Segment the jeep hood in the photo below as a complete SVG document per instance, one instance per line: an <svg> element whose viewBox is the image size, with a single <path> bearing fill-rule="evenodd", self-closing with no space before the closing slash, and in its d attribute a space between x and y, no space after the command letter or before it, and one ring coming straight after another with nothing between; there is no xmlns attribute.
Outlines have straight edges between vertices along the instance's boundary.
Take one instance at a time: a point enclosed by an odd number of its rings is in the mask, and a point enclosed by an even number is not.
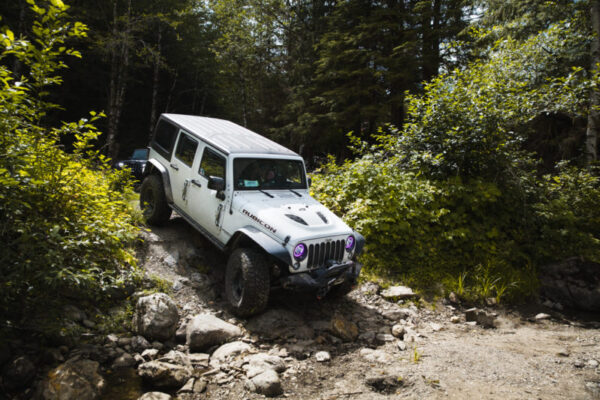
<svg viewBox="0 0 600 400"><path fill-rule="evenodd" d="M295 191L303 196L298 196L290 191L280 190L265 192L274 197L270 198L267 194L255 191L241 191L235 192L232 205L233 209L239 212L241 218L248 219L248 225L261 226L262 230L283 241L286 236L290 236L292 241L296 242L306 239L312 239L349 234L353 231L338 217L303 191Z"/></svg>

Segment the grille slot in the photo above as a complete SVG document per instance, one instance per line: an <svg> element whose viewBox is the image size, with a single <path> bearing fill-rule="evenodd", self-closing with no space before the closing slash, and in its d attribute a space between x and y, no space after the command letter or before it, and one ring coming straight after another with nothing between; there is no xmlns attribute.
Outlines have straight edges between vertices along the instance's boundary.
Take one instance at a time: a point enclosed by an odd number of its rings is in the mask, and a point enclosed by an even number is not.
<svg viewBox="0 0 600 400"><path fill-rule="evenodd" d="M343 260L344 240L335 240L337 241L323 242L315 244L310 244L308 250L308 255L307 268L312 269L325 266L325 263L329 260L334 260L339 263Z"/></svg>

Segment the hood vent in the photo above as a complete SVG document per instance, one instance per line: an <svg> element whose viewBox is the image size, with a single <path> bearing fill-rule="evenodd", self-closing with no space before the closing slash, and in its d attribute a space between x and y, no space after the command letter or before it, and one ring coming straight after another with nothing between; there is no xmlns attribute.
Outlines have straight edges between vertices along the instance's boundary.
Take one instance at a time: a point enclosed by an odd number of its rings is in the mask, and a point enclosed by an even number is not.
<svg viewBox="0 0 600 400"><path fill-rule="evenodd" d="M326 225L328 222L327 218L319 211L317 211L317 214Z"/></svg>
<svg viewBox="0 0 600 400"><path fill-rule="evenodd" d="M285 216L286 216L294 221L304 225L308 225L305 220L298 216L291 214L285 214Z"/></svg>

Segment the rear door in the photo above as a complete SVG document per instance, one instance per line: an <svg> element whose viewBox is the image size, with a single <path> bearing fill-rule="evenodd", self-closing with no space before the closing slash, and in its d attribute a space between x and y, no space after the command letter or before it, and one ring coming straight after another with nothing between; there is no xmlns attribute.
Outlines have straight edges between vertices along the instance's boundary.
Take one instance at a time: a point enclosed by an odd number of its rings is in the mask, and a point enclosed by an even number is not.
<svg viewBox="0 0 600 400"><path fill-rule="evenodd" d="M184 131L180 130L175 149L175 153L168 166L172 189L173 198L175 205L185 211L187 210L189 188L192 174L195 156L199 146L199 141Z"/></svg>
<svg viewBox="0 0 600 400"><path fill-rule="evenodd" d="M209 177L214 176L226 180L226 156L208 145L206 145L201 149L202 153L198 168L192 174L192 179L188 194L188 212L193 219L197 222L209 233L214 236L219 236L221 228L224 211L225 201L217 197L224 196L225 191L220 195L214 190L208 189L208 183Z"/></svg>

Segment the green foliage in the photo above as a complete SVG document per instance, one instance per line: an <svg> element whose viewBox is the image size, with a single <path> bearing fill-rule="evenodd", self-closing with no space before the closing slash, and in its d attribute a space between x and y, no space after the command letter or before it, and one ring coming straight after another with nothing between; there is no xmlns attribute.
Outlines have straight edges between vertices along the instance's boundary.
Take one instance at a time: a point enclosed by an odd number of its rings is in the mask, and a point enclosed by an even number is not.
<svg viewBox="0 0 600 400"><path fill-rule="evenodd" d="M27 0L36 16L31 38L16 38L8 28L2 28L0 61L0 227L0 309L16 318L30 306L42 304L49 306L63 295L99 299L104 298L103 289L112 286L120 286L135 273L135 257L129 246L137 236L136 217L128 201L133 195L129 173L112 170L107 159L92 149L91 144L99 135L93 124L102 114L91 113L91 118L53 128L46 128L42 123L48 110L57 106L45 101L49 86L62 83L58 70L66 67L61 58L66 55L79 57L79 53L67 47L67 39L85 36L86 27L80 23L67 23L67 6L59 0L38 3ZM17 58L26 68L27 74L14 77L6 64L9 57ZM59 142L66 137L74 138L73 153L66 153Z"/></svg>
<svg viewBox="0 0 600 400"><path fill-rule="evenodd" d="M559 113L574 118L586 116L590 89L598 79L575 65L588 39L588 33L577 31L578 21L562 21L524 40L500 39L489 50L486 57L473 62L465 69L453 71L427 82L423 96L408 96L408 123L399 129L390 126L379 130L376 144L370 147L351 137L358 158L337 166L332 158L313 178L313 189L319 199L367 238L366 253L361 257L368 270L399 279L425 290L432 290L439 281L469 300L495 297L499 301L514 300L537 290L536 265L578 254L597 261L600 256L599 181L593 174L573 167L542 177L536 172L537 160L522 148L528 137L530 122L543 113Z"/></svg>

